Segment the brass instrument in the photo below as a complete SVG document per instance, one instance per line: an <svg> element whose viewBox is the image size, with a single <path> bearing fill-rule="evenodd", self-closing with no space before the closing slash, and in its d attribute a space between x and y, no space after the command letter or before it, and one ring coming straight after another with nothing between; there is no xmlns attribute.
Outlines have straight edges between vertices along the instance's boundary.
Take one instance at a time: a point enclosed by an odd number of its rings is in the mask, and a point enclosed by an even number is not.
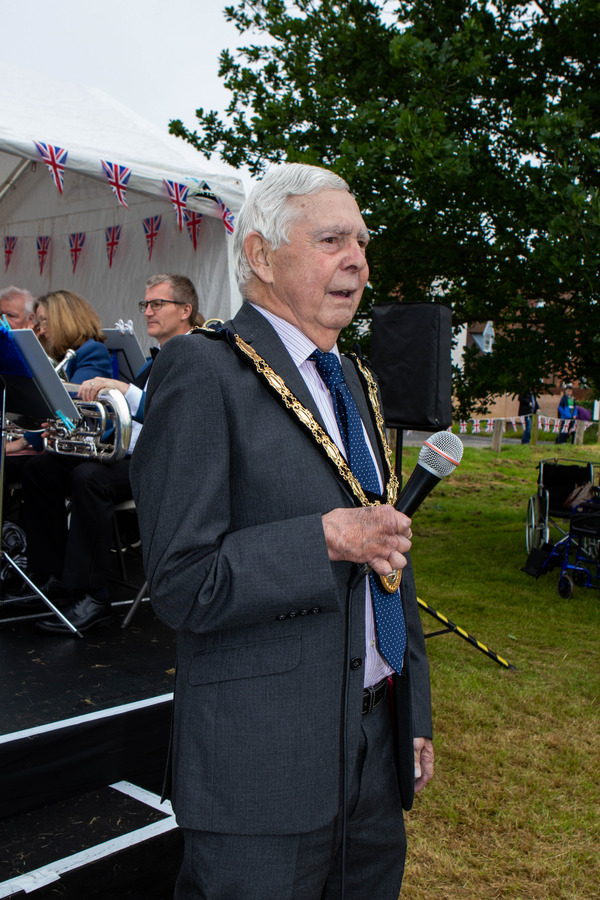
<svg viewBox="0 0 600 900"><path fill-rule="evenodd" d="M66 380L66 376L64 372L65 367L71 359L75 357L76 353L73 349L68 349L63 359L59 362L54 361L50 356L49 358L53 366L56 374L60 376L62 380Z"/></svg>
<svg viewBox="0 0 600 900"><path fill-rule="evenodd" d="M83 401L75 396L79 390L80 385L65 383L64 387L69 393L79 416L74 422L60 414L49 419L40 426L28 427L20 417L13 420L9 415L5 428L9 440L14 440L24 436L27 431L37 430L43 433L44 448L49 452L108 463L117 462L125 456L131 439L132 426L130 409L122 393L115 389L104 389L100 391L95 401ZM64 367L75 356L75 351L69 349L60 363L50 359L56 373L64 380Z"/></svg>
<svg viewBox="0 0 600 900"><path fill-rule="evenodd" d="M84 401L77 398L72 398L80 417L79 422L71 424L55 418L45 429L44 446L47 451L63 455L81 457L106 463L111 463L122 459L127 451L131 437L131 414L126 400L120 391L113 389L102 389L95 401ZM76 390L78 385L66 385L67 389Z"/></svg>
<svg viewBox="0 0 600 900"><path fill-rule="evenodd" d="M65 388L70 394L81 419L74 423L57 418L52 420L45 429L44 446L47 451L61 455L80 457L107 463L115 462L123 458L127 451L131 437L131 413L122 393L114 389L105 389L100 391L95 401L83 401L74 396L79 390L79 386L66 383ZM75 351L68 349L63 359L57 363L53 362L55 372L64 379L63 371L67 364L75 355Z"/></svg>

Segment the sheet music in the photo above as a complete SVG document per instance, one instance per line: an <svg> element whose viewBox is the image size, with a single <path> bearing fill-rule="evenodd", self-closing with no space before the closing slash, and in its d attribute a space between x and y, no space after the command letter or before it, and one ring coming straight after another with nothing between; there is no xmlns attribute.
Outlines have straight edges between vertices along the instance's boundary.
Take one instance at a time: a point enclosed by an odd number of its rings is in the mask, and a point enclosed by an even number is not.
<svg viewBox="0 0 600 900"><path fill-rule="evenodd" d="M77 423L81 417L69 394L43 349L34 331L30 329L8 330L0 326L0 375L6 387L5 407L7 413L20 414L41 422L54 417L64 418Z"/></svg>

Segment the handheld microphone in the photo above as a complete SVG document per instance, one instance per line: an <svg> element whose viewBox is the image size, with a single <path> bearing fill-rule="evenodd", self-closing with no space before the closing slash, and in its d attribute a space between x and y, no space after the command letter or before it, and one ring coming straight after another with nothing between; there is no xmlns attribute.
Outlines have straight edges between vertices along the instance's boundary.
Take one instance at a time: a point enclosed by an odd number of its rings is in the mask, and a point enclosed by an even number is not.
<svg viewBox="0 0 600 900"><path fill-rule="evenodd" d="M430 436L424 443L419 455L417 464L405 486L398 497L395 507L398 511L410 517L441 479L451 473L460 462L463 454L463 445L459 438L451 432L441 431Z"/></svg>

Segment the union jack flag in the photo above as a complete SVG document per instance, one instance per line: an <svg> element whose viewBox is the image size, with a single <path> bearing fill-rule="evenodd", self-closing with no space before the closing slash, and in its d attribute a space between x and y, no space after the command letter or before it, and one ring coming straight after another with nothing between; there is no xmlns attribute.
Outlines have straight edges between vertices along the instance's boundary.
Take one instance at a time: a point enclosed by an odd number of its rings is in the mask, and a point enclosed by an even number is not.
<svg viewBox="0 0 600 900"><path fill-rule="evenodd" d="M217 197L217 202L225 228L227 233L232 235L234 232L234 217L229 209L220 198Z"/></svg>
<svg viewBox="0 0 600 900"><path fill-rule="evenodd" d="M486 431L490 434L493 430L494 423L494 419L489 419L487 423L487 426Z"/></svg>
<svg viewBox="0 0 600 900"><path fill-rule="evenodd" d="M163 179L175 211L179 230L182 231L184 222L184 215L186 204L186 199L189 191L188 187L182 184Z"/></svg>
<svg viewBox="0 0 600 900"><path fill-rule="evenodd" d="M42 142L34 141L36 147L52 176L55 184L61 195L63 191L63 184L64 174L68 153L68 151L59 147L47 144Z"/></svg>
<svg viewBox="0 0 600 900"><path fill-rule="evenodd" d="M129 179L131 175L131 169L121 165L102 160L101 162L110 185L117 199L125 208L129 208L126 199L126 190Z"/></svg>
<svg viewBox="0 0 600 900"><path fill-rule="evenodd" d="M51 240L51 236L37 236L37 252L40 263L40 273L41 275L48 255Z"/></svg>
<svg viewBox="0 0 600 900"><path fill-rule="evenodd" d="M162 219L162 215L157 215L143 219L143 226L150 261L152 256L153 248L161 226Z"/></svg>
<svg viewBox="0 0 600 900"><path fill-rule="evenodd" d="M562 424L560 419L556 419L554 423L553 429L553 433L560 433L562 428Z"/></svg>
<svg viewBox="0 0 600 900"><path fill-rule="evenodd" d="M77 264L85 242L86 234L82 232L83 233L73 233L69 235L69 246L73 269L72 268L73 274L75 273Z"/></svg>
<svg viewBox="0 0 600 900"><path fill-rule="evenodd" d="M184 219L187 230L195 251L197 250L197 243L198 233L203 216L196 212L184 210Z"/></svg>
<svg viewBox="0 0 600 900"><path fill-rule="evenodd" d="M460 421L460 433L464 433L463 434L467 432L467 422L465 421Z"/></svg>
<svg viewBox="0 0 600 900"><path fill-rule="evenodd" d="M549 416L545 421L544 426L544 431L546 432L550 432L551 420Z"/></svg>
<svg viewBox="0 0 600 900"><path fill-rule="evenodd" d="M12 255L15 249L17 241L17 236L5 236L4 239L5 267L5 271L7 271L11 260Z"/></svg>
<svg viewBox="0 0 600 900"><path fill-rule="evenodd" d="M480 424L481 426L480 420L477 420L473 419L473 424L472 433L476 434L480 433Z"/></svg>
<svg viewBox="0 0 600 900"><path fill-rule="evenodd" d="M112 266L113 258L119 243L120 239L122 226L120 225L107 227L105 231L106 246L110 269Z"/></svg>

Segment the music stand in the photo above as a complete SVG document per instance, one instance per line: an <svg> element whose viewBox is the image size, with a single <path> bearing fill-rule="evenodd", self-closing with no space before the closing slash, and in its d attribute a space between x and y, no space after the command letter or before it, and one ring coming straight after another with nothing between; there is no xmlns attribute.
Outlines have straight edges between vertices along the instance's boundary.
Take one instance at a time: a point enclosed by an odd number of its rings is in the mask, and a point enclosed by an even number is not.
<svg viewBox="0 0 600 900"><path fill-rule="evenodd" d="M1 394L0 451L0 535L2 530L3 513L4 467L6 439L6 412L36 420L40 423L53 418L59 418L66 424L72 425L80 420L81 416L32 330L10 330L0 324L0 388ZM5 559L28 585L73 634L83 638L81 633L32 581L6 551L0 547L0 559ZM9 604L14 601L5 599L4 603Z"/></svg>
<svg viewBox="0 0 600 900"><path fill-rule="evenodd" d="M124 331L117 327L103 329L106 339L106 348L115 353L118 365L119 375L131 383L137 374L147 361L136 336L132 331Z"/></svg>

